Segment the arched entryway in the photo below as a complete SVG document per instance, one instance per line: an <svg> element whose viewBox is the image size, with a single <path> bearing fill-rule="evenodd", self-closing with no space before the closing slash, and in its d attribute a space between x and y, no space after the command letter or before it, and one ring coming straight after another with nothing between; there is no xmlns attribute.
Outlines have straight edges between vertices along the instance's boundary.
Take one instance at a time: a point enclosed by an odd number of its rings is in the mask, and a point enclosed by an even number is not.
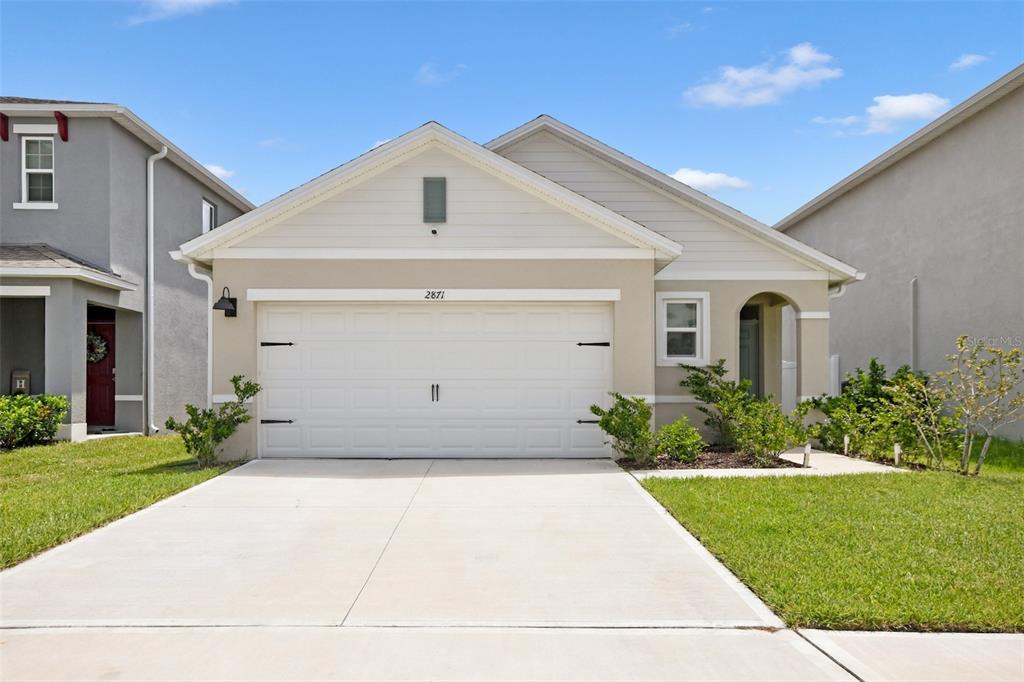
<svg viewBox="0 0 1024 682"><path fill-rule="evenodd" d="M783 311L788 305L796 311L797 307L791 299L777 292L765 291L750 296L736 311L738 377L749 381L751 393L759 397L770 397L779 402L784 394L783 353L783 328L787 318L791 324L791 315L784 318Z"/></svg>

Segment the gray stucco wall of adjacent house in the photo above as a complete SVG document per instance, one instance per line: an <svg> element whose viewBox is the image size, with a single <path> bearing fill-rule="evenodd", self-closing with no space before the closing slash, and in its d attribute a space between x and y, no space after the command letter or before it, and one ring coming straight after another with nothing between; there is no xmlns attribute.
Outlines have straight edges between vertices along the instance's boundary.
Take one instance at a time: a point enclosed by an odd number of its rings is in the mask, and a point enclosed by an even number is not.
<svg viewBox="0 0 1024 682"><path fill-rule="evenodd" d="M143 313L145 306L146 254L146 159L156 151L109 118L71 118L68 142L55 138L54 151L56 210L18 210L11 205L20 200L20 137L12 132L17 123L53 123L53 119L10 117L11 139L0 146L0 240L6 244L45 243L114 273L139 286L133 291L120 292L73 281L4 278L4 283L51 285L51 296L46 299L46 390L66 394L72 399L71 423L85 422L85 367L84 362L86 306L93 303L117 309L117 394L122 397L143 395ZM185 266L173 261L168 253L202 232L201 202L205 198L217 204L219 225L236 217L242 212L212 187L197 180L166 158L155 163L155 378L154 423L161 426L168 415L182 416L184 403L205 404L207 351L206 346L207 297L206 284L190 277ZM123 429L142 429L142 404L130 399L116 402L116 425Z"/></svg>
<svg viewBox="0 0 1024 682"><path fill-rule="evenodd" d="M831 352L839 355L842 374L865 365L874 355L891 369L906 363L930 372L942 369L958 335L985 338L1003 345L1024 345L1024 131L1024 88L1019 88L788 229L789 235L838 258L858 265L868 276L831 303ZM1024 436L1024 423L1007 430L1008 435ZM916 305L910 286L916 277Z"/></svg>

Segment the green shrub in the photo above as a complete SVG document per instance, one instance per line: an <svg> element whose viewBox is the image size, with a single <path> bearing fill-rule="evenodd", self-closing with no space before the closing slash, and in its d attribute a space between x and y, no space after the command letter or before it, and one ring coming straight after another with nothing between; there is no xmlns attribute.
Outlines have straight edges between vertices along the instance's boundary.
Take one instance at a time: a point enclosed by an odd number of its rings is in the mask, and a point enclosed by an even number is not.
<svg viewBox="0 0 1024 682"><path fill-rule="evenodd" d="M245 406L245 401L255 396L262 389L259 384L246 380L243 376L237 375L231 378L236 400L224 403L217 409L201 409L189 404L184 407L189 418L184 422L178 422L172 416L166 420L165 427L180 434L187 452L195 457L200 467L209 467L216 464L218 446L235 432L240 424L249 422L252 418Z"/></svg>
<svg viewBox="0 0 1024 682"><path fill-rule="evenodd" d="M750 392L751 382L745 379L737 382L724 378L727 372L724 358L705 367L681 366L686 375L680 382L680 386L688 389L692 395L702 403L697 406L698 410L706 415L705 424L718 434L718 443L724 445L733 445L735 441L735 424L737 417L754 398Z"/></svg>
<svg viewBox="0 0 1024 682"><path fill-rule="evenodd" d="M641 465L653 462L654 456L654 438L651 432L650 423L652 416L652 408L640 397L626 397L618 393L610 393L614 401L612 406L606 410L596 405L591 406L591 412L599 418L599 427L612 438L612 447L622 456L628 458Z"/></svg>
<svg viewBox="0 0 1024 682"><path fill-rule="evenodd" d="M908 453L915 451L917 436L913 425L906 420L906 411L894 409L891 387L904 383L914 376L926 381L923 375L912 372L908 366L901 366L891 377L887 377L885 366L872 357L866 371L859 368L844 380L841 395L816 399L811 402L827 417L818 435L822 447L833 452L843 452L845 436L849 437L849 453L876 461L892 458L894 444L898 444Z"/></svg>
<svg viewBox="0 0 1024 682"><path fill-rule="evenodd" d="M6 449L47 442L54 438L68 410L68 399L62 395L5 395L0 397L0 448Z"/></svg>
<svg viewBox="0 0 1024 682"><path fill-rule="evenodd" d="M755 399L748 402L740 414L736 416L735 427L736 448L740 451L753 457L756 466L763 467L772 466L780 454L789 448L799 444L805 440L806 431L797 418L785 415L776 403L768 399Z"/></svg>
<svg viewBox="0 0 1024 682"><path fill-rule="evenodd" d="M676 421L665 425L658 429L655 439L656 453L665 454L677 461L685 463L693 463L706 445L698 430L688 422L687 417L683 416Z"/></svg>

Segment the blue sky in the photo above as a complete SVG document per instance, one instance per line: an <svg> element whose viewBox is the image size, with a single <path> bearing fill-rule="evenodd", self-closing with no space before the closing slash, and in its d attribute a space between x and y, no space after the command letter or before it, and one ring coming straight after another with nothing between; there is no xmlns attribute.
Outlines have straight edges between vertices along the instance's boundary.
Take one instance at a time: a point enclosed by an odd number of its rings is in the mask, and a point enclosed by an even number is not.
<svg viewBox="0 0 1024 682"><path fill-rule="evenodd" d="M291 3L206 0L160 0L149 2L3 2L0 6L0 86L2 94L118 102L126 105L200 161L215 168L258 204L432 118L481 143L545 112L659 169L679 177L763 221L774 222L930 120L1024 61L1024 3L494 3Z"/></svg>

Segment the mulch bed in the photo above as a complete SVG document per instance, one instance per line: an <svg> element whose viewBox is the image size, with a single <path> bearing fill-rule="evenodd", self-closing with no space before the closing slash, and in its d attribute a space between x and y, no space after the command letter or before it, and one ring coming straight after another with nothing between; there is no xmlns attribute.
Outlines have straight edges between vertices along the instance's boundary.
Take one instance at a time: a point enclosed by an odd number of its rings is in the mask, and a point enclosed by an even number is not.
<svg viewBox="0 0 1024 682"><path fill-rule="evenodd" d="M767 468L757 467L753 457L749 455L726 449L709 448L700 454L693 463L683 463L675 460L665 455L659 455L653 464L638 465L631 459L621 459L616 461L623 469L634 470L718 469L751 468ZM769 468L800 468L798 464L776 457Z"/></svg>

